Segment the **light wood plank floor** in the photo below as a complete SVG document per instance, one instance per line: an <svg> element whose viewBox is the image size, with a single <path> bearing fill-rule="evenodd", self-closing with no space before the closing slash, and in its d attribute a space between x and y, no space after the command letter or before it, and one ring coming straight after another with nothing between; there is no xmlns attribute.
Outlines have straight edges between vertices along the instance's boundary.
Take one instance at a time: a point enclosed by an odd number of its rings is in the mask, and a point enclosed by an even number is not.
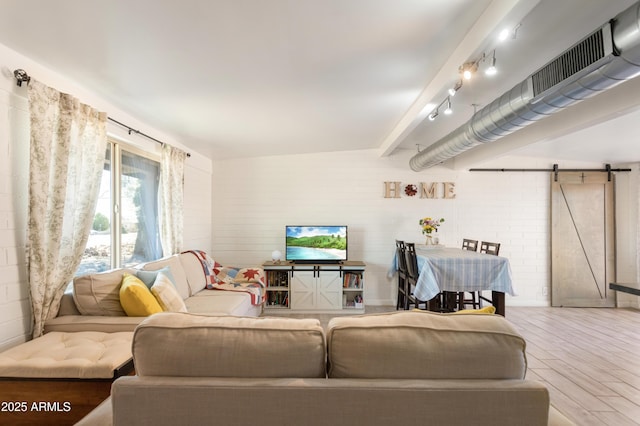
<svg viewBox="0 0 640 426"><path fill-rule="evenodd" d="M552 405L578 425L609 425L613 426L640 425L640 311L629 309L583 308L539 308L507 307L507 319L514 324L527 341L528 378L543 381L549 389Z"/></svg>
<svg viewBox="0 0 640 426"><path fill-rule="evenodd" d="M507 318L527 340L528 373L526 378L542 381L549 389L552 405L577 425L619 426L640 425L640 310L595 308L551 308L507 307ZM332 316L323 314L286 315L304 318L319 318L324 328ZM367 313L394 311L396 307L382 306L367 307Z"/></svg>

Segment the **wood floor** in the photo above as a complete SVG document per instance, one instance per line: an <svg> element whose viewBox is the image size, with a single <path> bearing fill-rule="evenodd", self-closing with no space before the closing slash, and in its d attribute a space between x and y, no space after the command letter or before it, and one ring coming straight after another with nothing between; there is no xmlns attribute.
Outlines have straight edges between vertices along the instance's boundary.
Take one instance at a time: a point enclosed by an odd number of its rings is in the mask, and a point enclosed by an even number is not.
<svg viewBox="0 0 640 426"><path fill-rule="evenodd" d="M577 425L619 426L640 425L640 310L596 308L541 308L507 307L507 318L527 340L528 378L544 382L549 389L552 405ZM289 316L318 318L325 327L332 315L305 314ZM377 307L367 307L367 313L394 311L395 307Z"/></svg>
<svg viewBox="0 0 640 426"><path fill-rule="evenodd" d="M640 311L631 309L583 308L512 308L507 308L507 319L512 322L527 341L528 378L543 381L549 389L552 405L578 425L609 425L613 426L640 425Z"/></svg>

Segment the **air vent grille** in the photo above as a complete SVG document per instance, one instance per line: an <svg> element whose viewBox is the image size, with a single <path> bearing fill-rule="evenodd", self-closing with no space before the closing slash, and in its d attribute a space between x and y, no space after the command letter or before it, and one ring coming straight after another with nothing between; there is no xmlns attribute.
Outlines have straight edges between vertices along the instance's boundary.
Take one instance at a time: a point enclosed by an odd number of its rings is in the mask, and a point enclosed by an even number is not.
<svg viewBox="0 0 640 426"><path fill-rule="evenodd" d="M531 76L533 85L533 95L537 96L542 93L602 59L611 53L613 49L610 40L610 26L606 26L592 34L552 61Z"/></svg>

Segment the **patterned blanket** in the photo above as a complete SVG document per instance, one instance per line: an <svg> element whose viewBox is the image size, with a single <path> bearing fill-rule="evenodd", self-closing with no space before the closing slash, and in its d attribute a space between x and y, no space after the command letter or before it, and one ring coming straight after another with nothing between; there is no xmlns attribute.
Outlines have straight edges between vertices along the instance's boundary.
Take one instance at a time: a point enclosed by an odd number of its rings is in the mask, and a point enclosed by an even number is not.
<svg viewBox="0 0 640 426"><path fill-rule="evenodd" d="M240 269L225 267L215 261L203 251L197 250L190 250L185 252L192 253L201 262L206 279L206 288L212 290L219 290L245 292L250 294L252 304L257 306L263 304L266 296L265 291L265 284L264 271L260 268L244 268Z"/></svg>

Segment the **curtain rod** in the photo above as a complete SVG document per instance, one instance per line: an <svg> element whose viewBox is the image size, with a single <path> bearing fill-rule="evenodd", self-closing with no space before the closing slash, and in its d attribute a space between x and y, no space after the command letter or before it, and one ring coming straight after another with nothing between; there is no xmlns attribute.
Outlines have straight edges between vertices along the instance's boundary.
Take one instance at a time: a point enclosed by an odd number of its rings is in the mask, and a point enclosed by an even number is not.
<svg viewBox="0 0 640 426"><path fill-rule="evenodd" d="M629 172L633 171L629 168L623 169L622 168L612 169L610 164L606 164L604 169L585 169L587 168L579 169L559 169L558 164L554 164L552 169L519 169L497 168L493 169L473 168L468 170L473 172L477 171L486 172L554 172L554 180L557 181L559 171L560 172L601 172L608 173L608 180L611 181L611 172Z"/></svg>
<svg viewBox="0 0 640 426"><path fill-rule="evenodd" d="M165 143L157 139L127 125L121 122L110 117L107 117L109 121L111 121L127 129L130 136L133 133L147 138L159 144L164 145L165 145ZM191 157L191 154L187 152L186 155L187 157Z"/></svg>
<svg viewBox="0 0 640 426"><path fill-rule="evenodd" d="M147 138L153 141L162 145L165 145L165 143L161 141L127 125L121 122L110 117L107 117L109 121L111 121L127 129L130 136L133 133ZM24 69L15 69L14 72L14 76L16 79L17 85L21 87L23 83L29 84L31 78ZM187 152L186 156L191 158L191 154Z"/></svg>

